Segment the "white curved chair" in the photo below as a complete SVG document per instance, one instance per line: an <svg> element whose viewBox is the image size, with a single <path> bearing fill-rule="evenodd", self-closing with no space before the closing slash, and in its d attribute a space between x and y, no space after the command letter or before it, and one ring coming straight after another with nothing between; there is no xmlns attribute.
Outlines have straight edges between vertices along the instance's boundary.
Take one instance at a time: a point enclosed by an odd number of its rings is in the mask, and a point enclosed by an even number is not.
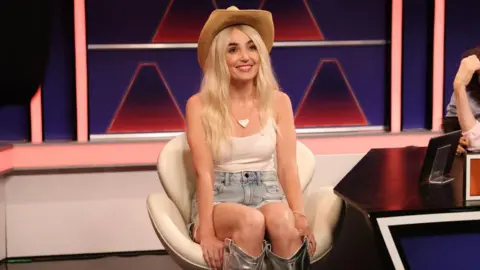
<svg viewBox="0 0 480 270"><path fill-rule="evenodd" d="M166 193L149 194L147 201L147 209L154 228L163 246L177 264L184 269L208 269L203 257L200 246L191 240L186 225L190 222L191 202L195 189L194 173L191 156L185 134L181 134L166 144L159 156L157 167L160 180ZM334 238L334 231L340 216L343 204L340 198L334 194L332 187L318 189L319 190L305 197L305 209L309 224L314 233L317 244L316 252L311 259L311 263L317 261L327 254L333 246ZM297 142L297 159L299 176L302 188L304 192L311 181L315 170L315 156L303 143Z"/></svg>

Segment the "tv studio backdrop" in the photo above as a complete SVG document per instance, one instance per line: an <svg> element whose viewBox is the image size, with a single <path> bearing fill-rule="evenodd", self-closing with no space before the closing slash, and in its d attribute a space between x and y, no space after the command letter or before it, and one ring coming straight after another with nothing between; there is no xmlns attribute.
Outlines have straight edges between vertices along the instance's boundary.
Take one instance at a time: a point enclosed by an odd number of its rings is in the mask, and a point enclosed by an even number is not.
<svg viewBox="0 0 480 270"><path fill-rule="evenodd" d="M132 251L146 251L163 249L149 221L145 204L147 194L162 190L155 168L158 156L166 142L184 131L185 102L199 87L201 75L196 56L196 40L203 24L213 9L235 5L242 9L260 8L272 11L276 27L274 47L271 54L273 65L282 89L289 95L293 103L298 137L316 156L317 165L312 187L334 186L370 149L428 145L429 139L441 133L441 121L452 92L452 83L463 51L480 43L480 32L475 21L480 2L473 0L454 1L380 0L292 0L288 1L258 0L142 0L132 1L52 0L50 46L44 79L33 98L25 104L8 104L0 107L0 172L4 173L1 184L2 204L0 215L6 223L0 221L0 237L6 245L0 245L0 258L9 258Z"/></svg>

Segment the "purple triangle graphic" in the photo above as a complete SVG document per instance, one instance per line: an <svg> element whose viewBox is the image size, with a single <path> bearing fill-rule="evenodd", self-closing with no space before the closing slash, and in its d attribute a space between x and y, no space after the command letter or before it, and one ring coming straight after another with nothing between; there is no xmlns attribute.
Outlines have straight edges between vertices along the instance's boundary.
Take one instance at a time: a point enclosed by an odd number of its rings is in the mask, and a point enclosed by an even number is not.
<svg viewBox="0 0 480 270"><path fill-rule="evenodd" d="M148 63L140 64L136 71L131 83L108 129L108 133L156 132L171 131L178 131L184 129L184 121L183 116L176 101L156 64Z"/></svg>
<svg viewBox="0 0 480 270"><path fill-rule="evenodd" d="M295 123L297 127L320 127L347 126L368 125L368 122L353 92L342 68L337 59L332 60L324 60L320 62L314 77L304 96L304 97L297 109L295 116Z"/></svg>

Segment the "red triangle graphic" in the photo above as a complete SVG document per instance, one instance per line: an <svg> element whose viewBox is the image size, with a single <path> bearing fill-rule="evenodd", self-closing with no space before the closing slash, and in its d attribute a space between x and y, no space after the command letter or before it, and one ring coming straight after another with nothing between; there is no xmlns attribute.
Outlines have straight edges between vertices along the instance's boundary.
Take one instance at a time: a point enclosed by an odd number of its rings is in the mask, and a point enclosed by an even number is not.
<svg viewBox="0 0 480 270"><path fill-rule="evenodd" d="M152 42L157 43L179 43L186 42L197 43L201 29L212 11L216 8L225 8L230 5L236 5L242 9L258 8L267 10L271 12L274 19L275 27L275 41L299 41L324 40L324 37L316 20L314 17L306 0L292 0L288 1L270 0L265 0L231 1L227 4L225 0L197 0L193 1L181 0L170 0L166 10L157 28L153 37Z"/></svg>
<svg viewBox="0 0 480 270"><path fill-rule="evenodd" d="M246 9L258 9L264 4L262 3L266 0L212 0L213 4L216 9L225 9L231 6L235 6L241 10Z"/></svg>
<svg viewBox="0 0 480 270"><path fill-rule="evenodd" d="M187 42L196 43L202 28L214 8L213 5L212 0L197 0L193 1L183 0L170 0L166 10L155 32L152 42L157 43L176 43Z"/></svg>
<svg viewBox="0 0 480 270"><path fill-rule="evenodd" d="M324 37L316 20L314 17L306 0L291 0L287 1L271 0L264 0L261 9L271 11L275 25L275 41L309 41L316 40L314 41L324 40Z"/></svg>
<svg viewBox="0 0 480 270"><path fill-rule="evenodd" d="M322 60L319 64L313 79L306 92L295 114L295 123L297 127L322 127L347 126L368 125L368 122L360 106L339 62L336 60Z"/></svg>
<svg viewBox="0 0 480 270"><path fill-rule="evenodd" d="M107 133L132 133L153 132L180 131L184 129L184 119L180 109L161 72L155 63L145 63L139 65L135 73L127 91L108 129Z"/></svg>

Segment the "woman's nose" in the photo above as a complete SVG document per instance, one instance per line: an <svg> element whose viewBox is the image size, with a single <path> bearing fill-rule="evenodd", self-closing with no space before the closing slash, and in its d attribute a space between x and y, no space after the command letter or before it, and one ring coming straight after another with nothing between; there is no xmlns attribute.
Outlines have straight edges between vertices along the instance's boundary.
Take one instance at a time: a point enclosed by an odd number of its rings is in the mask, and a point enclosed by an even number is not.
<svg viewBox="0 0 480 270"><path fill-rule="evenodd" d="M247 52L245 51L241 51L240 59L243 61L245 61L249 60L249 56Z"/></svg>

